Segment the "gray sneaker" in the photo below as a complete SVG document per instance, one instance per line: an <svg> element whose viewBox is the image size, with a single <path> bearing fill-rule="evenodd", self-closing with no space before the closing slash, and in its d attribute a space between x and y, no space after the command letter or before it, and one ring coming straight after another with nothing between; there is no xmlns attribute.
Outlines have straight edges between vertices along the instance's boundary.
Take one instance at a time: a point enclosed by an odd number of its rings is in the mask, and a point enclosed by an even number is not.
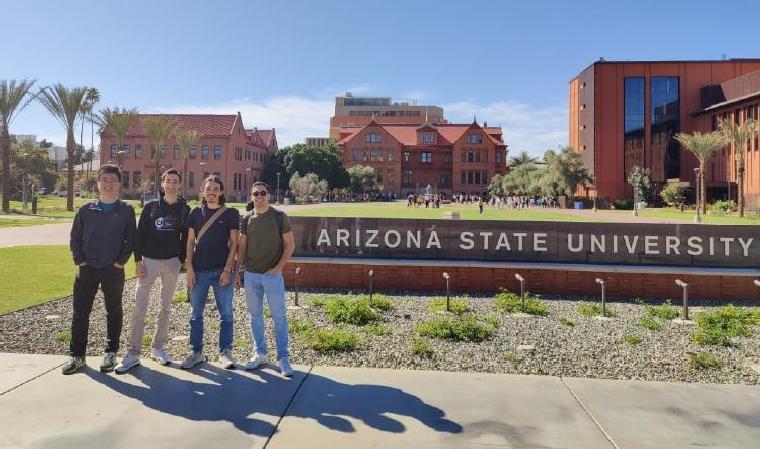
<svg viewBox="0 0 760 449"><path fill-rule="evenodd" d="M157 361L160 365L168 365L172 363L170 355L163 348L153 349L152 355L153 359Z"/></svg>
<svg viewBox="0 0 760 449"><path fill-rule="evenodd" d="M282 375L286 377L292 377L293 373L293 370L290 364L289 358L285 357L286 358L281 358L279 361L280 370Z"/></svg>
<svg viewBox="0 0 760 449"><path fill-rule="evenodd" d="M85 357L70 357L66 364L63 365L62 370L62 375L71 375L85 367L86 365Z"/></svg>
<svg viewBox="0 0 760 449"><path fill-rule="evenodd" d="M100 372L108 372L113 371L116 365L116 353L112 352L104 352L104 357L100 367Z"/></svg>
<svg viewBox="0 0 760 449"><path fill-rule="evenodd" d="M140 365L140 360L138 356L130 352L128 352L126 356L122 359L122 362L115 367L115 373L122 374L127 372L134 367Z"/></svg>
<svg viewBox="0 0 760 449"><path fill-rule="evenodd" d="M182 363L181 366L182 369L190 369L199 364L207 361L206 357L202 351L191 351Z"/></svg>
<svg viewBox="0 0 760 449"><path fill-rule="evenodd" d="M219 354L219 360L222 365L225 369L235 369L236 365L236 359L233 354L231 348L226 348Z"/></svg>

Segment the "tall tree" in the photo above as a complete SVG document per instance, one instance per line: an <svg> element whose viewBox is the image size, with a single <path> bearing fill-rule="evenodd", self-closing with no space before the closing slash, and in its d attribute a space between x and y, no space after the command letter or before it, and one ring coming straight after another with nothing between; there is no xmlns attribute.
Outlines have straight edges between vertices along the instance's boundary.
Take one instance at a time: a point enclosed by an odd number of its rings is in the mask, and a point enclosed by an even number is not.
<svg viewBox="0 0 760 449"><path fill-rule="evenodd" d="M651 173L649 169L643 168L638 166L634 166L629 173L626 180L632 186L634 194L634 205L633 212L634 216L638 216L639 203L648 200L651 194Z"/></svg>
<svg viewBox="0 0 760 449"><path fill-rule="evenodd" d="M2 154L2 168L3 172L2 185L3 196L2 199L2 210L6 213L10 211L10 195L11 191L10 164L11 141L10 136L10 125L18 114L34 99L35 95L31 94L30 91L36 80L25 80L17 81L12 79L10 80L0 80L0 151Z"/></svg>
<svg viewBox="0 0 760 449"><path fill-rule="evenodd" d="M77 121L82 114L87 88L83 87L67 88L60 83L40 90L38 99L43 105L60 123L65 128L67 136L66 146L67 154L67 211L73 211L74 175L74 153L76 145L74 134Z"/></svg>
<svg viewBox="0 0 760 449"><path fill-rule="evenodd" d="M715 152L725 145L726 141L724 135L718 131L703 133L696 131L691 134L683 133L679 133L674 137L682 146L693 153L697 158L699 162L700 174L697 184L700 195L700 200L698 206L705 212L706 198L706 189L704 181L705 169L706 162L711 156Z"/></svg>
<svg viewBox="0 0 760 449"><path fill-rule="evenodd" d="M131 123L137 116L139 112L135 109L120 109L117 107L113 109L109 108L101 109L93 118L94 122L98 125L99 133L108 132L114 134L117 142L117 152L122 150L124 138L129 129ZM101 147L102 152L107 150Z"/></svg>
<svg viewBox="0 0 760 449"><path fill-rule="evenodd" d="M85 96L85 108L82 126L84 127L84 121L85 117L90 123L91 127L91 147L87 152L89 161L87 174L87 178L89 178L89 173L92 168L92 156L94 152L94 127L95 123L93 114L94 112L94 107L100 100L100 94L98 89L93 87L89 87ZM84 146L83 142L80 143Z"/></svg>
<svg viewBox="0 0 760 449"><path fill-rule="evenodd" d="M511 159L509 165L511 168L515 168L521 165L528 164L533 164L537 162L537 158L531 156L525 151L523 151Z"/></svg>
<svg viewBox="0 0 760 449"><path fill-rule="evenodd" d="M160 161L162 156L161 152L161 148L171 136L175 133L177 125L176 121L171 117L160 115L149 115L142 120L146 135L150 141L151 145L155 147L155 152L153 155L153 159L155 170L154 187L157 195L159 191L160 179Z"/></svg>
<svg viewBox="0 0 760 449"><path fill-rule="evenodd" d="M303 173L315 173L319 178L327 181L330 188L341 188L348 187L349 179L347 172L342 165L341 158L335 146L334 142L330 142L328 145L320 147L310 146L303 144L296 144L289 147L285 153L284 163L288 173L292 174L296 172Z"/></svg>
<svg viewBox="0 0 760 449"><path fill-rule="evenodd" d="M346 169L350 179L349 190L352 193L358 194L363 193L369 193L377 189L377 178L375 170L372 166L358 164Z"/></svg>
<svg viewBox="0 0 760 449"><path fill-rule="evenodd" d="M737 171L737 200L740 218L744 216L744 185L745 163L745 153L749 150L749 146L752 138L758 130L757 123L752 119L747 119L743 124L739 125L735 121L727 119L720 120L720 131L723 135L726 141L733 144Z"/></svg>
<svg viewBox="0 0 760 449"><path fill-rule="evenodd" d="M22 193L23 209L27 210L28 202L32 195L35 187L45 187L52 190L57 179L57 174L48 156L47 146L34 143L32 140L26 139L13 143L11 147L11 168L10 172L12 179L16 180Z"/></svg>
<svg viewBox="0 0 760 449"><path fill-rule="evenodd" d="M543 171L540 181L541 188L545 194L555 197L563 195L570 197L574 196L579 184L583 184L591 181L591 177L586 167L583 162L581 155L570 147L563 147L557 152L550 150L545 153L544 158L546 162L546 167Z"/></svg>
<svg viewBox="0 0 760 449"><path fill-rule="evenodd" d="M188 167L189 155L192 148L197 146L201 136L196 130L182 130L177 133L176 136L177 141L180 146L181 155L183 162L183 191L186 196L189 197L188 186Z"/></svg>

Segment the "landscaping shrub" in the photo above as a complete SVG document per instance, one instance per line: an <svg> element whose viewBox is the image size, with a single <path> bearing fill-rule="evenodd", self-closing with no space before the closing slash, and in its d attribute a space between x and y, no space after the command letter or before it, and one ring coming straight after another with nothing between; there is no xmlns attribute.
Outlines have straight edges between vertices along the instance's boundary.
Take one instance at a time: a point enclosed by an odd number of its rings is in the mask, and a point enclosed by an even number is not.
<svg viewBox="0 0 760 449"><path fill-rule="evenodd" d="M725 201L723 200L719 200L714 202L708 206L709 211L713 213L724 214L724 213L736 211L737 207L736 203L732 200Z"/></svg>
<svg viewBox="0 0 760 449"><path fill-rule="evenodd" d="M756 312L749 309L734 306L730 304L712 312L702 313L698 314L695 319L696 324L699 329L691 335L691 339L694 343L726 346L731 345L731 339L735 337L745 337L751 335L751 327L760 324L760 312Z"/></svg>
<svg viewBox="0 0 760 449"><path fill-rule="evenodd" d="M469 309L468 302L464 299L450 298L449 305L450 311L458 315L466 313ZM446 298L434 298L428 305L428 310L432 312L437 312L446 310Z"/></svg>
<svg viewBox="0 0 760 449"><path fill-rule="evenodd" d="M413 338L410 348L412 353L414 354L428 357L433 355L433 351L428 341L425 339L417 336Z"/></svg>
<svg viewBox="0 0 760 449"><path fill-rule="evenodd" d="M387 298L383 295L379 294L373 294L370 300L369 295L361 295L360 297L366 296L370 307L382 311L388 311L393 309L393 305L392 301Z"/></svg>
<svg viewBox="0 0 760 449"><path fill-rule="evenodd" d="M680 314L677 308L672 306L670 300L666 300L662 305L656 306L648 306L646 309L647 314L651 317L655 317L660 318L666 320L671 320L678 317Z"/></svg>
<svg viewBox="0 0 760 449"><path fill-rule="evenodd" d="M143 348L148 348L152 345L153 341L153 340L152 336L148 335L143 335L141 344Z"/></svg>
<svg viewBox="0 0 760 449"><path fill-rule="evenodd" d="M624 341L629 344L634 345L641 343L642 339L642 338L636 335L627 335L624 337Z"/></svg>
<svg viewBox="0 0 760 449"><path fill-rule="evenodd" d="M613 205L615 209L628 210L633 210L634 200L632 199L624 199L622 200L617 200L613 201Z"/></svg>
<svg viewBox="0 0 760 449"><path fill-rule="evenodd" d="M174 304L178 304L183 303L188 301L187 292L183 290L184 291L177 291L174 296L172 300L173 305Z"/></svg>
<svg viewBox="0 0 760 449"><path fill-rule="evenodd" d="M601 305L594 303L581 303L578 307L578 311L581 315L588 316L602 316L602 310ZM614 312L608 305L605 309L605 317L613 317L615 316Z"/></svg>
<svg viewBox="0 0 760 449"><path fill-rule="evenodd" d="M520 312L540 316L544 316L548 315L548 306L542 302L535 296L526 293L524 305L520 298L517 294L501 289L494 299L494 307L498 310L503 312L512 313Z"/></svg>
<svg viewBox="0 0 760 449"><path fill-rule="evenodd" d="M69 331L62 331L57 334L57 339L58 341L63 343L67 343L71 341L71 335Z"/></svg>
<svg viewBox="0 0 760 449"><path fill-rule="evenodd" d="M562 324L569 327L574 327L576 324L577 323L573 321L565 318L562 318L558 321Z"/></svg>
<svg viewBox="0 0 760 449"><path fill-rule="evenodd" d="M312 349L321 352L337 352L354 350L361 342L359 335L354 332L340 328L324 328L315 330L305 333L307 345Z"/></svg>
<svg viewBox="0 0 760 449"><path fill-rule="evenodd" d="M694 368L703 370L706 369L719 369L723 367L724 363L716 358L710 354L705 352L699 352L689 356L689 364Z"/></svg>
<svg viewBox="0 0 760 449"><path fill-rule="evenodd" d="M388 335L389 331L387 327L381 324L367 324L364 328L367 332L373 335L380 336Z"/></svg>
<svg viewBox="0 0 760 449"><path fill-rule="evenodd" d="M639 326L649 330L657 332L663 330L663 325L658 322L654 319L650 317L645 317L640 319L638 323Z"/></svg>
<svg viewBox="0 0 760 449"><path fill-rule="evenodd" d="M680 205L685 202L686 188L681 186L676 183L668 183L660 192L660 196L664 202L668 205L672 207L676 207Z"/></svg>
<svg viewBox="0 0 760 449"><path fill-rule="evenodd" d="M488 338L493 334L495 330L492 326L478 322L475 317L468 315L453 317L440 317L420 324L416 327L419 335L424 336L442 339L449 339L461 341L473 341L477 342L482 341Z"/></svg>
<svg viewBox="0 0 760 449"><path fill-rule="evenodd" d="M307 333L315 330L315 326L314 322L308 319L294 317L288 319L288 325L289 329L292 333L299 334Z"/></svg>
<svg viewBox="0 0 760 449"><path fill-rule="evenodd" d="M381 318L381 314L370 306L368 299L356 298L348 298L340 296L330 299L325 305L325 309L328 316L333 322L351 324L361 326L377 321Z"/></svg>

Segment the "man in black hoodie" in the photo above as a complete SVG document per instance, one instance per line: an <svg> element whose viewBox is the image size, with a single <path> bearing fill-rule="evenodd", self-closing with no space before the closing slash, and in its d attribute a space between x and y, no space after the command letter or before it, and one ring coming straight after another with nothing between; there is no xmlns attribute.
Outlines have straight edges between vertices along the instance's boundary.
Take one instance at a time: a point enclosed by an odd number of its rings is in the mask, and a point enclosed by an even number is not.
<svg viewBox="0 0 760 449"><path fill-rule="evenodd" d="M104 372L114 370L122 325L122 297L125 277L123 268L132 254L135 229L135 215L132 206L117 199L122 177L120 167L105 163L98 171L97 187L101 197L88 203L78 210L71 229L70 244L74 262L78 268L73 291L73 315L71 331L70 359L62 368L62 374L72 374L84 367L90 314L98 287L103 290L107 323L107 337L104 358L100 368Z"/></svg>
<svg viewBox="0 0 760 449"><path fill-rule="evenodd" d="M188 217L190 209L185 200L177 196L181 185L181 174L175 169L169 169L161 176L161 185L164 193L158 199L146 203L140 217L135 240L135 256L138 285L135 296L135 305L133 313L128 352L122 361L115 369L117 373L124 373L139 364L150 290L157 278L161 277L161 303L152 344L153 348L152 356L159 364L166 365L171 364L171 359L164 347L167 341L172 299L174 295L181 266L185 259Z"/></svg>

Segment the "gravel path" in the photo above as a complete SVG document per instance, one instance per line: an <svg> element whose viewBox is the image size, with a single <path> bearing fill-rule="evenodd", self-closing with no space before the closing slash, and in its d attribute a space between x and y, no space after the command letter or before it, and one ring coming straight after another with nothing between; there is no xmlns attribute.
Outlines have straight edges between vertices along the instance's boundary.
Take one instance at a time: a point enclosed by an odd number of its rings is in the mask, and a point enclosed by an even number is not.
<svg viewBox="0 0 760 449"><path fill-rule="evenodd" d="M298 335L291 335L292 362L296 364L510 373L645 380L760 384L760 328L755 328L752 337L736 339L733 347L700 346L690 343L689 335L695 327L662 321L664 329L656 333L638 326L637 322L646 315L645 305L626 302L614 302L610 304L617 317L609 322L582 316L577 311L579 301L575 298L544 298L549 306L549 316L540 318L530 317L522 318L494 312L490 296L471 296L468 300L470 309L480 317L497 316L501 323L492 338L481 343L427 339L433 351L432 356L414 355L410 348L417 324L438 316L426 308L434 296L385 293L394 305L394 309L383 313L383 324L390 333L382 336L372 335L363 328L347 326L361 335L363 342L357 350L345 353L319 353L306 347L304 340ZM0 352L63 354L67 352L72 305L71 297L0 316ZM173 304L169 344L167 348L177 362L187 353L189 303ZM240 359L247 359L251 350L249 320L242 291L234 297L235 329L235 351ZM106 334L103 304L99 293L92 315L88 354L99 355ZM206 351L214 360L218 338L218 318L212 301L206 308ZM136 282L132 279L126 283L124 300L125 320L120 354L125 354ZM708 352L724 363L724 368L703 370L693 368L688 362L689 356L699 351ZM335 326L327 320L322 308L311 307L300 310L289 310L289 317L312 319L319 327ZM157 309L157 288L154 287L145 334L152 335ZM267 333L271 357L275 354L271 320L267 318ZM695 315L722 302L702 302L690 312ZM640 336L641 343L634 345L623 341L627 335ZM319 292L300 294L301 304L308 304L310 298ZM518 349L522 344L534 346L533 352ZM560 319L571 320L575 325L563 324ZM178 289L184 289L183 275ZM736 305L753 305L736 301Z"/></svg>

